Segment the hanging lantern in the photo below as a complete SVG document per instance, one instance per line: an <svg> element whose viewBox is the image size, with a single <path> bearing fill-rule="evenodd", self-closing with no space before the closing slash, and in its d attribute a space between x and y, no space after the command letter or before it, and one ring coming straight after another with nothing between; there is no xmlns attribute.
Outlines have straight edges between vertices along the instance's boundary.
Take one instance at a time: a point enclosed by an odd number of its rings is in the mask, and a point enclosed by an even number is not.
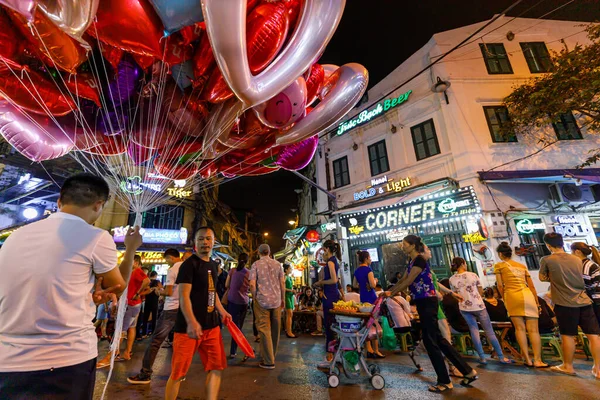
<svg viewBox="0 0 600 400"><path fill-rule="evenodd" d="M318 232L315 230L311 230L306 233L306 240L311 243L315 243L319 241L320 240L320 236Z"/></svg>

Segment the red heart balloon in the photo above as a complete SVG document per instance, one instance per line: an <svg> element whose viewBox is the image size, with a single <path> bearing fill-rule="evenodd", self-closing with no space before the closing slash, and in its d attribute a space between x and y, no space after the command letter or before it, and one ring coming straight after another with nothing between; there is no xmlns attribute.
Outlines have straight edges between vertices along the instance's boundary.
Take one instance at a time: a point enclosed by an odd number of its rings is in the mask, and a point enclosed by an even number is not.
<svg viewBox="0 0 600 400"><path fill-rule="evenodd" d="M121 49L104 43L100 45L102 54L105 59L110 63L114 70L117 70L119 64L124 53L122 49Z"/></svg>
<svg viewBox="0 0 600 400"><path fill-rule="evenodd" d="M166 41L166 46L164 54L164 60L167 64L172 65L180 64L188 60L192 59L194 52L194 48L190 45L184 45L181 35L176 32L168 37Z"/></svg>
<svg viewBox="0 0 600 400"><path fill-rule="evenodd" d="M51 60L52 65L75 75L77 67L87 60L86 50L78 42L56 26L50 19L40 12L35 13L35 18L33 22L33 30L28 26L28 22L24 17L17 13L11 11L9 14L15 25L32 45L32 48L39 57Z"/></svg>
<svg viewBox="0 0 600 400"><path fill-rule="evenodd" d="M21 53L24 46L24 37L20 34L4 11L5 10L0 9L0 25L3 29L0 29L0 56L13 60Z"/></svg>
<svg viewBox="0 0 600 400"><path fill-rule="evenodd" d="M102 107L101 103L98 83L92 74L88 72L81 72L70 78L65 78L67 89L76 96L93 101L98 107Z"/></svg>
<svg viewBox="0 0 600 400"><path fill-rule="evenodd" d="M267 2L259 5L248 15L246 27L248 60L251 72L255 74L261 71L268 66L271 61L273 61L283 46L289 30L289 16L287 7L282 2L272 3Z"/></svg>
<svg viewBox="0 0 600 400"><path fill-rule="evenodd" d="M184 27L178 32L181 36L182 40L182 44L188 45L200 38L203 34L204 30L202 23L196 23L193 25Z"/></svg>
<svg viewBox="0 0 600 400"><path fill-rule="evenodd" d="M147 70L148 68L154 64L155 59L153 56L149 56L140 54L132 54L133 57L135 61L143 70Z"/></svg>
<svg viewBox="0 0 600 400"><path fill-rule="evenodd" d="M206 85L202 93L202 99L214 104L222 103L234 96L234 94L229 87L226 82L219 68L214 68Z"/></svg>
<svg viewBox="0 0 600 400"><path fill-rule="evenodd" d="M324 83L325 75L323 67L320 64L316 63L311 66L308 76L306 80L307 94L307 105L312 104L316 100L319 93Z"/></svg>
<svg viewBox="0 0 600 400"><path fill-rule="evenodd" d="M216 63L208 36L205 32L201 37L193 57L194 73L195 78L193 82L193 87L201 89L208 79L209 74L213 71Z"/></svg>
<svg viewBox="0 0 600 400"><path fill-rule="evenodd" d="M107 136L97 132L95 135L77 135L75 146L80 149L86 148L84 152L95 155L110 156L118 155L123 153L128 149L125 141L121 135ZM91 144L95 144L93 147L85 148Z"/></svg>
<svg viewBox="0 0 600 400"><path fill-rule="evenodd" d="M28 111L45 115L49 113L56 116L62 116L71 113L76 106L70 96L66 96L61 93L56 84L39 73L32 70L27 66L22 66L10 60L0 57L0 91L17 105ZM23 77L20 81L17 77Z"/></svg>
<svg viewBox="0 0 600 400"><path fill-rule="evenodd" d="M99 4L96 16L96 21L86 32L106 43L129 52L153 56L157 58L162 58L162 49L161 40L164 35L164 29L160 19L148 0L101 0Z"/></svg>
<svg viewBox="0 0 600 400"><path fill-rule="evenodd" d="M158 173L171 179L176 180L188 179L192 177L197 173L198 169L196 165L192 163L182 164L184 165L179 165L171 161L166 161L161 159L161 157L159 157L154 160L154 166Z"/></svg>

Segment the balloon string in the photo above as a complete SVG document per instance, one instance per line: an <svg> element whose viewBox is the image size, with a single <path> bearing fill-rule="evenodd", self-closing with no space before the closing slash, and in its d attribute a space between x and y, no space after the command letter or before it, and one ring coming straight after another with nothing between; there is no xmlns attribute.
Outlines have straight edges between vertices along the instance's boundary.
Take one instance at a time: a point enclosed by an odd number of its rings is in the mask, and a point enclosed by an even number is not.
<svg viewBox="0 0 600 400"><path fill-rule="evenodd" d="M101 398L100 400L104 400L105 395L113 372L115 359L116 355L119 350L119 346L122 334L123 325L124 317L127 305L127 296L128 288L127 286L120 296L117 314L117 318L115 324L115 329L112 342L109 348L111 353L110 362L110 367L104 387Z"/></svg>

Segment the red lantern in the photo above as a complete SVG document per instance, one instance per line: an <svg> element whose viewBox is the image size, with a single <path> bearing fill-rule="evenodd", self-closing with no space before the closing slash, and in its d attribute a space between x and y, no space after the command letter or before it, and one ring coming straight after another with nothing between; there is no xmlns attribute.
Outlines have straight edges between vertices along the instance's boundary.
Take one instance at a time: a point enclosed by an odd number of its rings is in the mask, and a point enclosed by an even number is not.
<svg viewBox="0 0 600 400"><path fill-rule="evenodd" d="M306 240L310 242L311 243L315 243L319 241L320 240L320 236L318 232L315 230L311 230L306 233Z"/></svg>

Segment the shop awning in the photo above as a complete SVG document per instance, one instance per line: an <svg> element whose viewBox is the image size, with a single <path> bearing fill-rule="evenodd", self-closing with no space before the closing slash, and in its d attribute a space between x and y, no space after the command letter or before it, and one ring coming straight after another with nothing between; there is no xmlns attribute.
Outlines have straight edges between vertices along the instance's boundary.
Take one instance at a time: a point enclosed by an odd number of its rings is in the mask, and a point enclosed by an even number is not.
<svg viewBox="0 0 600 400"><path fill-rule="evenodd" d="M560 169L538 170L506 171L482 171L478 172L480 178L483 182L521 183L543 183L566 182L571 182L578 179L585 183L591 184L600 183L600 168L589 168L587 169Z"/></svg>
<svg viewBox="0 0 600 400"><path fill-rule="evenodd" d="M213 251L213 254L220 258L225 260L226 261L231 261L235 259L229 255L228 254L216 251Z"/></svg>

